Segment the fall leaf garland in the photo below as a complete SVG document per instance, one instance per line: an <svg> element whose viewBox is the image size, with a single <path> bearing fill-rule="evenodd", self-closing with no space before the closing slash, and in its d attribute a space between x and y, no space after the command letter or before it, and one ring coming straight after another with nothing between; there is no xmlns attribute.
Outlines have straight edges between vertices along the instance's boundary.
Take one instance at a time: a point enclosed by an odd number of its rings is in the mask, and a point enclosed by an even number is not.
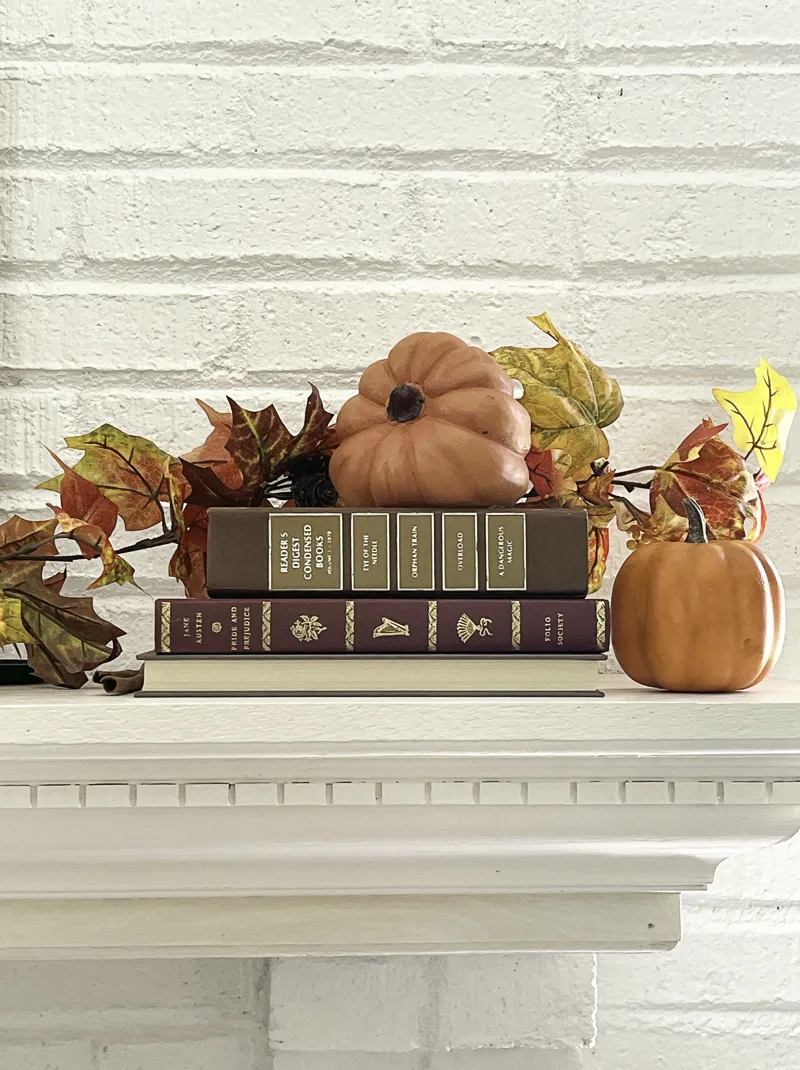
<svg viewBox="0 0 800 1070"><path fill-rule="evenodd" d="M619 386L555 327L547 314L528 318L557 343L554 347L535 349L500 347L492 355L524 387L522 401L532 418L532 447L527 459L532 485L526 504L530 508L585 507L589 520L589 589L596 592L602 583L609 547L609 526L613 520L627 536L629 550L651 541L683 541L687 525L683 499L690 496L703 507L712 539L759 539L767 522L762 493L776 476L783 460L789 430L798 402L789 382L762 358L755 371L756 385L748 391L736 392L714 389L714 396L731 417L734 448L720 437L727 423L714 424L708 417L692 430L664 463L615 473L608 462L608 441L603 430L618 418L624 405ZM648 507L637 505L628 494L648 490ZM753 473L746 464L753 456L761 466Z"/></svg>
<svg viewBox="0 0 800 1070"><path fill-rule="evenodd" d="M312 386L301 431L291 435L273 406L259 411L246 410L230 399L231 414L221 413L200 401L213 429L204 443L181 459L170 455L147 439L105 424L86 435L67 437L65 445L84 454L72 468L51 451L62 472L38 487L60 495L60 503L50 503L52 519L31 521L15 516L0 527L0 645L24 645L35 673L49 682L73 688L84 685L88 673L117 655L122 631L95 614L91 597L69 598L60 593L66 573L44 577L46 563L98 559L102 569L89 590L110 584L135 583L135 570L127 554L164 545L175 546L168 568L169 575L181 581L188 596L205 596L205 558L208 509L211 505L254 506L273 498L289 498L293 492L295 466L298 479L308 479L307 459L331 451L336 440L329 426L333 415L325 410L318 390ZM111 545L119 524L129 532L158 531L125 545ZM58 552L68 539L78 552L65 554Z"/></svg>
<svg viewBox="0 0 800 1070"><path fill-rule="evenodd" d="M251 411L229 398L230 412L221 412L198 400L212 427L205 442L178 459L148 440L105 424L88 434L66 438L67 446L84 454L73 467L51 453L62 472L39 486L61 496L48 520L12 518L0 526L0 645L25 645L31 666L45 681L80 688L90 672L117 655L122 630L95 614L91 597L66 597L62 592L66 572L45 576L47 562L97 561L101 571L89 588L137 582L128 554L166 544L174 547L167 571L193 596L205 596L205 559L208 510L211 506L252 507L271 502L334 505L337 494L328 477L328 460L336 445L336 430L315 386L311 387L301 431L292 435L273 406ZM523 508L583 508L589 517L589 590L599 589L606 568L612 521L626 534L631 550L644 542L684 540L687 526L683 500L690 496L702 505L712 538L757 540L767 523L762 494L779 473L798 400L787 380L762 358L751 390L737 392L715 389L713 394L731 418L734 448L720 437L727 425L704 419L663 463L614 472L608 460L609 446L604 429L617 421L624 405L620 386L557 329L546 313L529 319L556 343L547 348L500 347L491 355L523 387L522 401L532 420L531 450L526 458L532 484ZM129 532L157 532L118 545L119 524ZM630 494L647 491L647 507L636 503ZM75 553L60 553L66 541L73 543ZM746 464L751 458L761 466L754 472Z"/></svg>

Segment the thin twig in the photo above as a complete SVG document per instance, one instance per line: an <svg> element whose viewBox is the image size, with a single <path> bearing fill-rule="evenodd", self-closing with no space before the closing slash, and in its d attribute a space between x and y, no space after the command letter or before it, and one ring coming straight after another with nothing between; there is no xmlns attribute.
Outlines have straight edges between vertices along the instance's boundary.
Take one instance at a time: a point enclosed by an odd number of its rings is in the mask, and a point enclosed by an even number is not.
<svg viewBox="0 0 800 1070"><path fill-rule="evenodd" d="M141 540L133 544L114 550L119 555L169 544L178 543L178 531L173 529L161 535ZM14 553L0 557L0 563L10 560L54 562L66 563L84 560L84 554L45 556L35 554ZM97 546L79 538L75 541L82 542L97 552ZM54 538L74 538L74 536L59 535L49 538L47 542L54 541Z"/></svg>
<svg viewBox="0 0 800 1070"><path fill-rule="evenodd" d="M645 483L633 482L634 481L621 480L615 477L613 481L613 486L620 487L629 491L639 489L647 490L651 488L652 480Z"/></svg>
<svg viewBox="0 0 800 1070"><path fill-rule="evenodd" d="M649 465L645 465L615 473L614 483L619 482L619 478L640 473L646 471L656 471L659 466Z"/></svg>

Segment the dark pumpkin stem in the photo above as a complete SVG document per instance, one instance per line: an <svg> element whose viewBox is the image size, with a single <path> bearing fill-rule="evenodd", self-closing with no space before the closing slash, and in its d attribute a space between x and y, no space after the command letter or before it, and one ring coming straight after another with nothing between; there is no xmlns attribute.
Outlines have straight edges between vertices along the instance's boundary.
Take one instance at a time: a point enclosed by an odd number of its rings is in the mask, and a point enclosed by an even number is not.
<svg viewBox="0 0 800 1070"><path fill-rule="evenodd" d="M390 395L386 410L389 420L393 422L404 423L412 421L421 415L424 405L425 398L421 390L415 385L404 383L394 388Z"/></svg>
<svg viewBox="0 0 800 1070"><path fill-rule="evenodd" d="M706 520L702 509L697 501L690 497L683 498L683 504L686 510L688 521L688 530L686 538L687 543L701 544L709 542Z"/></svg>

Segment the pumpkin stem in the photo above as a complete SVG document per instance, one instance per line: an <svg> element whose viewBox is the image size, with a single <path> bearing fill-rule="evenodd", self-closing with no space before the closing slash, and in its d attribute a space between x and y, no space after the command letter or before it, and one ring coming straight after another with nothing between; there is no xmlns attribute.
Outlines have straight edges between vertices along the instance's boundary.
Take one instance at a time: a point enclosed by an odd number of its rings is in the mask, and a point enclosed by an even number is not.
<svg viewBox="0 0 800 1070"><path fill-rule="evenodd" d="M696 500L690 497L685 497L683 502L688 518L688 530L686 538L687 543L701 544L709 542L706 521L702 508Z"/></svg>
<svg viewBox="0 0 800 1070"><path fill-rule="evenodd" d="M412 421L419 417L423 410L425 398L420 388L407 382L394 388L390 395L386 410L389 421L403 423Z"/></svg>

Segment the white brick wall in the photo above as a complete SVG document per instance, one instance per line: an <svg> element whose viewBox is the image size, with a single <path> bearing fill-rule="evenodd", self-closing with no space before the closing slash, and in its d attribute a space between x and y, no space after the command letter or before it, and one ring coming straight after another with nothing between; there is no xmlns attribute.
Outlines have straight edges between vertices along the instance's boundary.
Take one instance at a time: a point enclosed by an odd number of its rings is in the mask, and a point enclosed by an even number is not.
<svg viewBox="0 0 800 1070"><path fill-rule="evenodd" d="M5 61L0 189L3 324L0 366L0 508L43 508L31 485L53 470L43 446L109 419L178 452L200 440L207 428L193 396L221 404L227 390L248 404L273 400L295 420L303 409L299 383L311 376L333 404L348 396L360 368L413 328L446 328L486 346L533 339L524 316L543 309L623 381L627 409L610 436L615 454L629 466L662 458L712 405L710 386L744 387L761 352L800 383L800 121L797 107L800 6L771 0L703 0L699 3L598 0L320 0L316 4L244 0L7 0L0 22ZM684 944L669 956L601 957L597 1054L586 1054L593 1035L592 964L587 958L319 962L0 965L0 1066L5 1070L459 1070L681 1070L692 1064L738 1070L799 1067L800 848L791 844L725 864L715 894L690 898ZM795 440L780 485L771 492L768 548L787 581L793 623L781 673L800 675L799 447ZM128 653L149 646L149 601L134 590L105 590L98 598L129 630ZM168 592L165 552L139 561L139 580L152 595Z"/></svg>

